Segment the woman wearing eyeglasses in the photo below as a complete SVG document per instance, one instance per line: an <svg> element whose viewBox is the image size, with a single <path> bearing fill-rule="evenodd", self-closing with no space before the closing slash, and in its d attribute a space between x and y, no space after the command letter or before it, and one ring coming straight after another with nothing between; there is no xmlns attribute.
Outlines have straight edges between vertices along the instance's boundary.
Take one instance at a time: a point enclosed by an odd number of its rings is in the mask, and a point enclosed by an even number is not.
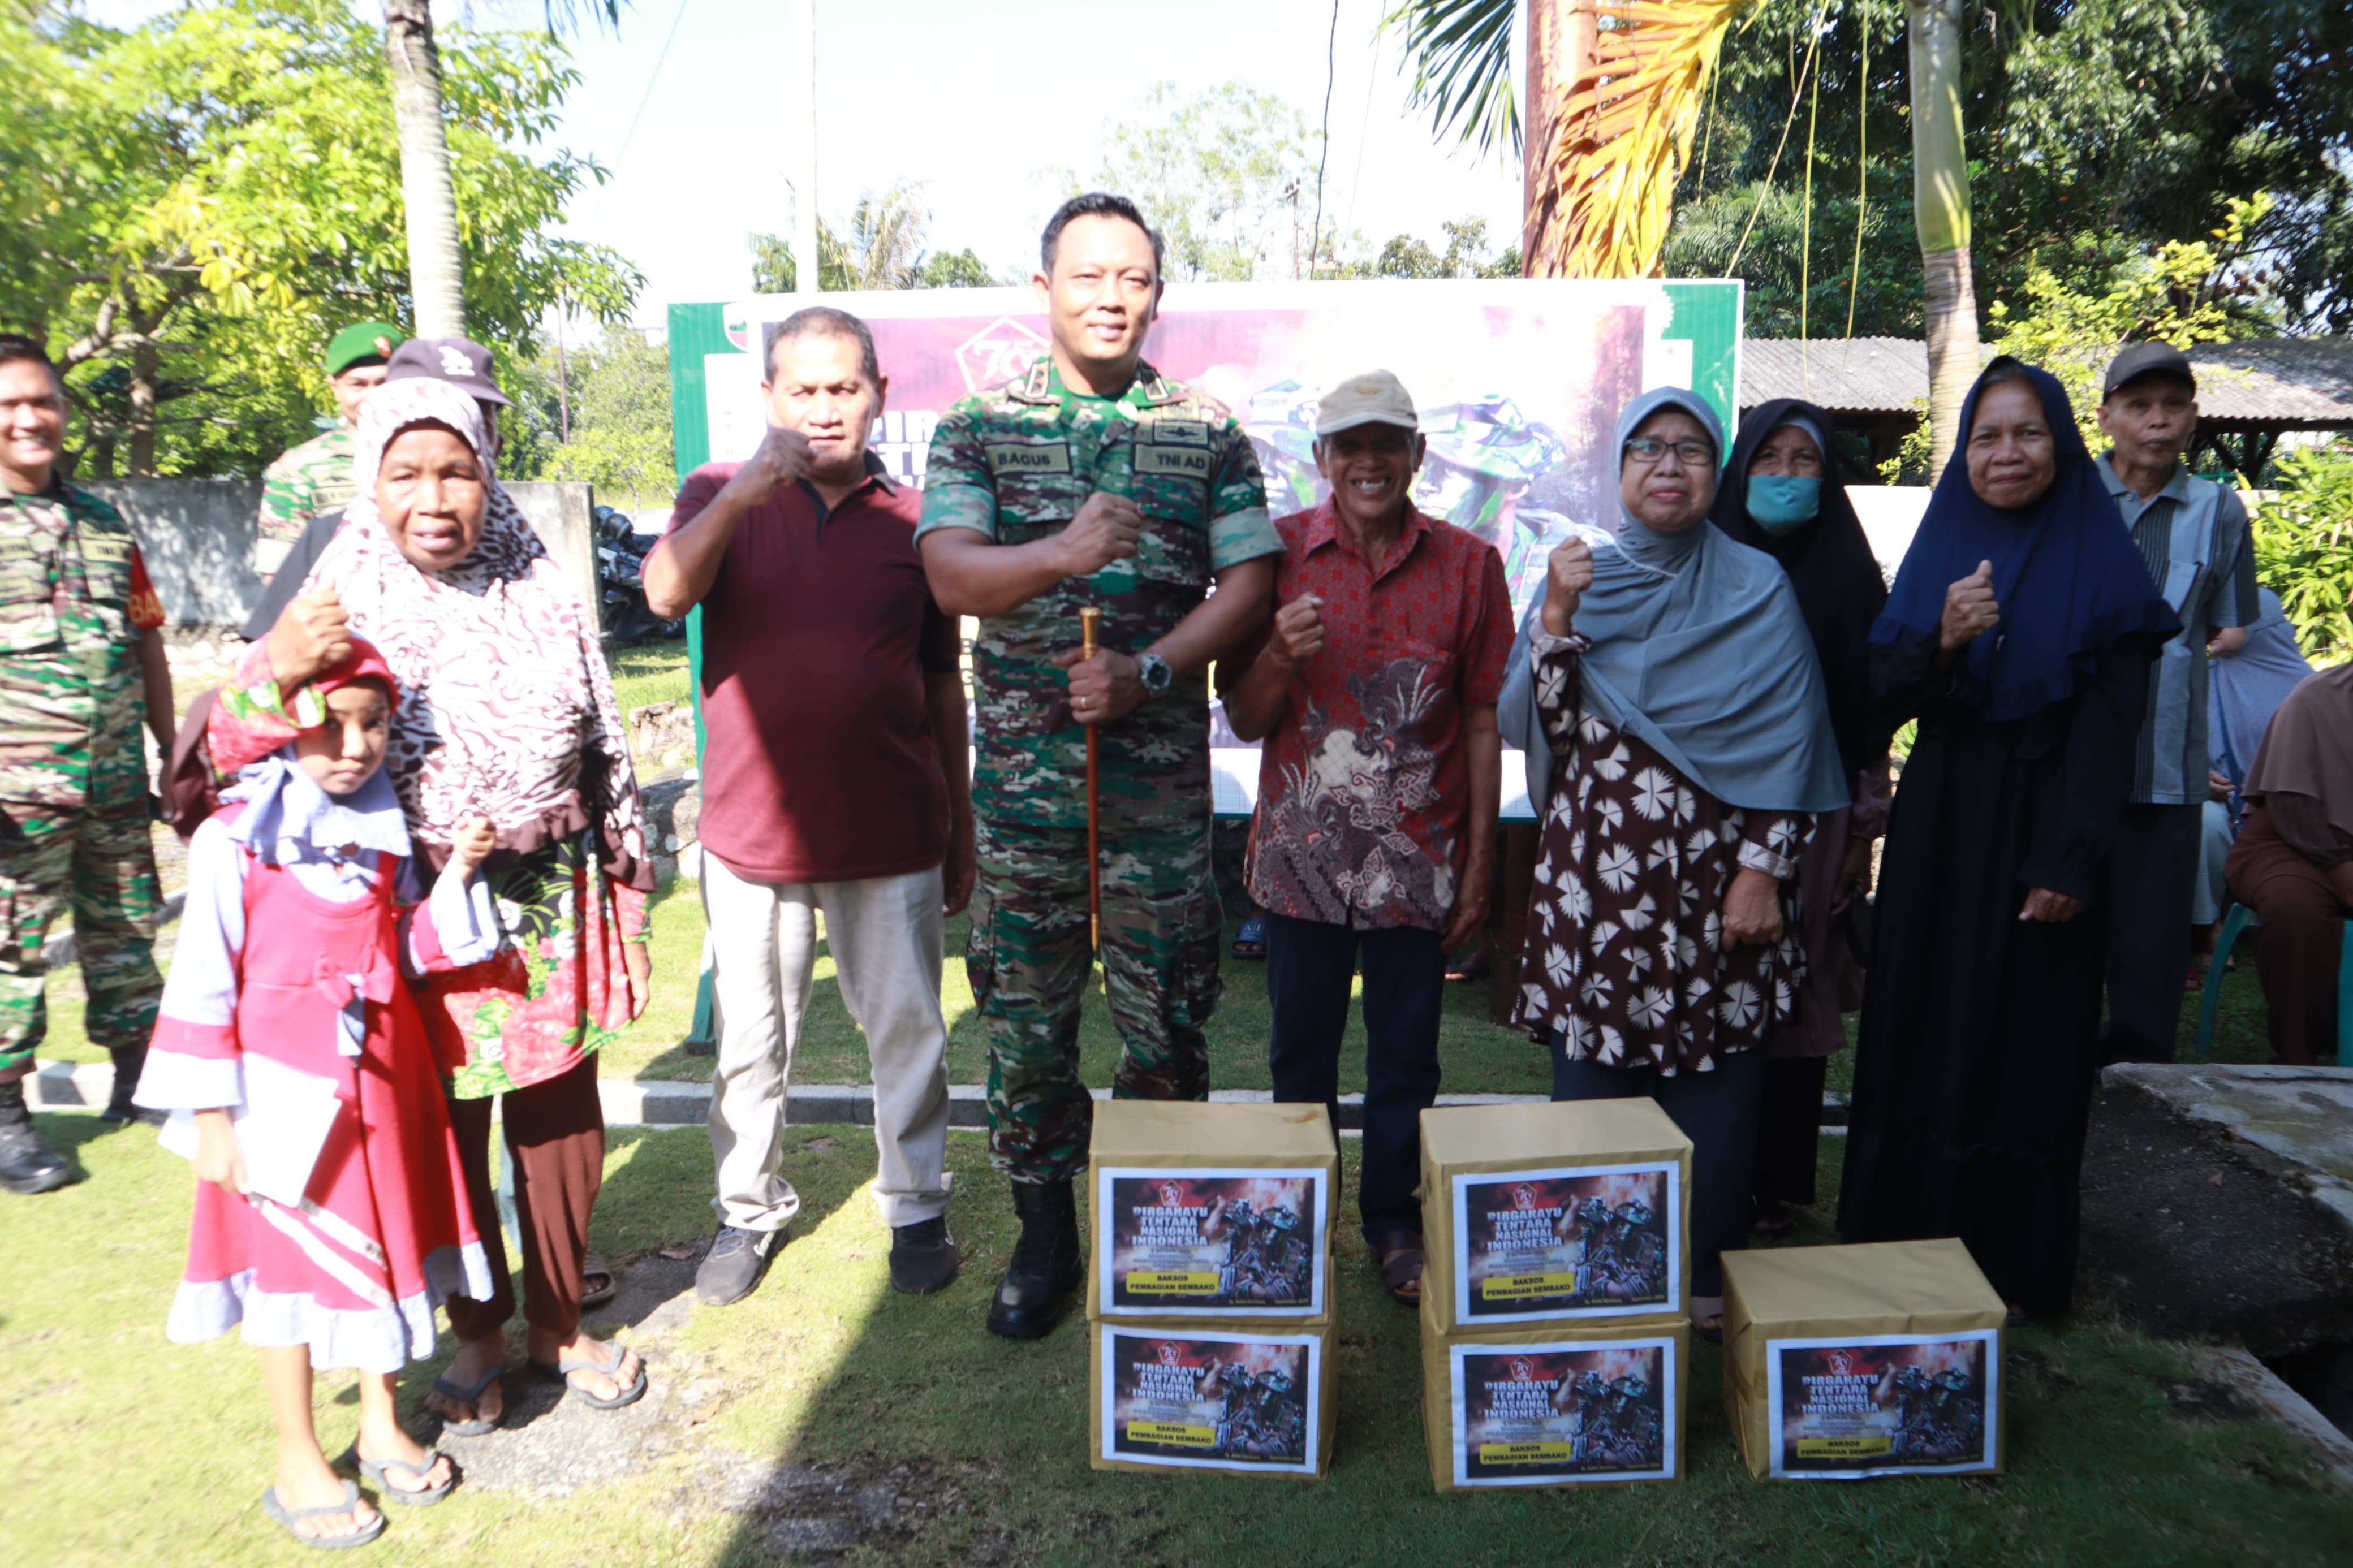
<svg viewBox="0 0 2353 1568"><path fill-rule="evenodd" d="M1634 400L1618 421L1620 518L1614 543L1567 542L1553 552L1546 594L1523 622L1498 714L1504 735L1525 752L1531 799L1545 805L1514 1020L1553 1050L1555 1100L1653 1097L1693 1140L1691 1318L1703 1334L1721 1335L1722 1253L1745 1244L1767 1037L1789 1018L1805 973L1794 904L1798 860L1821 815L1850 803L1816 651L1787 574L1769 555L1734 542L1707 522L1722 453L1721 429L1710 406L1690 392L1662 388Z"/></svg>

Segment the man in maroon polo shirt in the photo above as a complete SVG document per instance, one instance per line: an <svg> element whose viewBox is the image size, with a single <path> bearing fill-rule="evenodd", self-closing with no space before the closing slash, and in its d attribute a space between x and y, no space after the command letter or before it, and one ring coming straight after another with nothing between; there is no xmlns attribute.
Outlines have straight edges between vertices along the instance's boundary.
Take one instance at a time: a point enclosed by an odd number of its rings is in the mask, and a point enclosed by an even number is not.
<svg viewBox="0 0 2353 1568"><path fill-rule="evenodd" d="M1314 455L1333 494L1317 508L1276 521L1286 551L1277 573L1275 625L1225 708L1238 736L1265 741L1247 871L1250 897L1266 911L1271 1075L1278 1101L1334 1101L1353 981L1361 964L1367 1045L1359 1215L1388 1289L1404 1304L1417 1301L1423 1255L1418 1185L1419 1111L1435 1102L1444 958L1484 924L1502 775L1496 708L1514 628L1502 563L1492 544L1415 509L1410 486L1425 453L1414 404L1394 374L1380 370L1341 381L1319 399Z"/></svg>
<svg viewBox="0 0 2353 1568"><path fill-rule="evenodd" d="M873 1077L879 1204L893 1235L889 1270L896 1289L928 1294L953 1279L959 1259L947 1226L945 1027L939 1003L944 920L965 907L975 877L965 710L955 626L934 605L913 539L920 498L893 485L866 447L887 391L867 325L849 312L817 306L789 316L767 346L769 431L748 463L705 465L685 481L669 530L642 569L649 607L668 618L702 605L702 892L710 931L719 1043L710 1117L721 1231L696 1276L700 1300L719 1306L750 1293L800 1204L779 1160L790 1065L811 992L819 910L845 1001L866 1035Z"/></svg>

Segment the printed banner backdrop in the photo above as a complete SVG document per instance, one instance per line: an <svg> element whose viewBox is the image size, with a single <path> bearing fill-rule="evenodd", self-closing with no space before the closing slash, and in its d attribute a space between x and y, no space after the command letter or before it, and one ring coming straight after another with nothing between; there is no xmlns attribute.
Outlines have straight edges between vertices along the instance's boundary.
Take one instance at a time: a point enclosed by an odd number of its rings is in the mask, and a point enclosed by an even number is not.
<svg viewBox="0 0 2353 1568"><path fill-rule="evenodd" d="M1220 1169L1174 1173L1162 1169L1105 1167L1097 1173L1098 1252L1110 1261L1110 1288L1101 1308L1106 1316L1210 1312L1219 1317L1314 1317L1324 1310L1326 1177L1324 1170Z"/></svg>
<svg viewBox="0 0 2353 1568"><path fill-rule="evenodd" d="M1573 1341L1531 1345L1456 1345L1451 1349L1454 1483L1459 1487L1669 1479L1677 1473L1673 1340L1651 1339L1598 1343Z"/></svg>
<svg viewBox="0 0 2353 1568"><path fill-rule="evenodd" d="M1506 1322L1570 1314L1597 1318L1657 1311L1681 1301L1681 1172L1675 1163L1541 1169L1459 1176L1452 1180L1455 1311L1457 1322Z"/></svg>
<svg viewBox="0 0 2353 1568"><path fill-rule="evenodd" d="M1989 1329L1940 1337L1886 1335L1833 1339L1774 1339L1767 1342L1770 1472L1775 1477L1846 1479L1900 1473L1947 1473L1992 1470L1997 1460L1997 1433L1987 1413L1998 1409L1999 1331Z"/></svg>
<svg viewBox="0 0 2353 1568"><path fill-rule="evenodd" d="M1617 512L1606 446L1625 401L1655 385L1690 386L1708 398L1730 428L1736 416L1743 285L1738 281L1466 279L1171 285L1146 353L1156 368L1216 395L1247 424L1278 516L1314 505L1324 490L1310 452L1316 398L1332 382L1375 366L1395 371L1416 398L1430 450L1416 492L1422 509L1488 538L1504 555L1517 612L1542 584L1546 553L1577 528L1614 528ZM920 488L933 426L955 399L1013 378L1047 348L1047 324L1029 289L824 294L822 300L870 322L890 393L871 445L895 479ZM675 447L681 478L706 460L742 461L756 447L766 420L758 384L769 330L807 299L766 295L724 303L670 307ZM1219 813L1245 814L1256 796L1256 761L1215 718ZM1520 767L1505 766L1506 816L1529 817Z"/></svg>
<svg viewBox="0 0 2353 1568"><path fill-rule="evenodd" d="M1211 1337L1179 1337L1164 1329L1135 1331L1105 1325L1102 1332L1102 1458L1174 1467L1315 1471L1320 1417L1322 1342L1318 1339L1228 1333Z"/></svg>

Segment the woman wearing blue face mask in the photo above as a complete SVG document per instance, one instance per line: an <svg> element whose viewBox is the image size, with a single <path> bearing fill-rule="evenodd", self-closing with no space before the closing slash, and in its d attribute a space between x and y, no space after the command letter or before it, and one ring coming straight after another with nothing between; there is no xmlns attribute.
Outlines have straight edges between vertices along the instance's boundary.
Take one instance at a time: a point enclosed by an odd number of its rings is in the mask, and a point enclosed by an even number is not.
<svg viewBox="0 0 2353 1568"><path fill-rule="evenodd" d="M1821 1107L1829 1057L1847 1044L1843 1015L1861 1005L1861 971L1845 932L1849 905L1868 894L1872 843L1883 832L1888 806L1887 735L1870 689L1868 634L1886 598L1885 582L1834 468L1828 415L1811 403L1782 398L1756 407L1741 426L1710 516L1722 532L1772 557L1788 576L1820 662L1851 806L1824 816L1798 864L1799 930L1808 965L1796 1016L1768 1037L1754 1182L1755 1229L1759 1235L1784 1235L1796 1226L1791 1208L1814 1203Z"/></svg>

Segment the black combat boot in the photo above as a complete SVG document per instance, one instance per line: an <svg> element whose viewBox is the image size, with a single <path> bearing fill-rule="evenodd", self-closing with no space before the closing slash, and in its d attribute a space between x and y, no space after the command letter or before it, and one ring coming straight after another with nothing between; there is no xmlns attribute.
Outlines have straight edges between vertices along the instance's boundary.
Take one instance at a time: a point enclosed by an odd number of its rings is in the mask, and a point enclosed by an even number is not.
<svg viewBox="0 0 2353 1568"><path fill-rule="evenodd" d="M0 1085L0 1188L26 1196L59 1188L77 1179L70 1163L48 1145L33 1125L25 1099L23 1079Z"/></svg>
<svg viewBox="0 0 2353 1568"><path fill-rule="evenodd" d="M111 1125L126 1125L134 1121L159 1122L164 1119L159 1114L135 1106L132 1101L145 1061L147 1047L142 1045L109 1047L114 1069L114 1079L109 1104L100 1116L100 1121Z"/></svg>
<svg viewBox="0 0 2353 1568"><path fill-rule="evenodd" d="M1047 1335L1060 1320L1069 1295L1083 1276L1072 1182L1067 1179L1048 1184L1014 1183L1012 1195L1023 1227L1008 1268L992 1300L987 1325L990 1331L1007 1337L1031 1341Z"/></svg>

